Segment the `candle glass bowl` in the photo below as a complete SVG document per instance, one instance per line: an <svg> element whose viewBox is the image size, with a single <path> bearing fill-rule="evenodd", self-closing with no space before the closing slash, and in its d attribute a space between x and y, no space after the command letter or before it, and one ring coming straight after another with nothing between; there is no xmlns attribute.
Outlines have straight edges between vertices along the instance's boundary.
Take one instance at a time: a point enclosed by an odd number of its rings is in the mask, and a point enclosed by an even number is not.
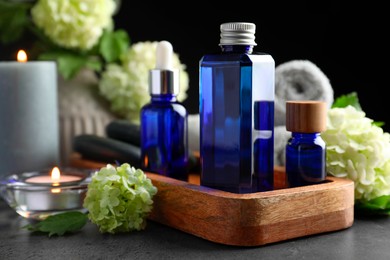
<svg viewBox="0 0 390 260"><path fill-rule="evenodd" d="M83 202L87 192L88 184L94 171L90 170L71 168L61 168L61 174L77 176L81 179L75 181L52 183L32 183L25 181L32 177L50 175L50 169L38 171L34 171L17 174L13 174L0 181L0 194L8 204L12 208L20 215L29 219L42 220L51 215L69 211L79 211L85 213L88 211L83 207Z"/></svg>

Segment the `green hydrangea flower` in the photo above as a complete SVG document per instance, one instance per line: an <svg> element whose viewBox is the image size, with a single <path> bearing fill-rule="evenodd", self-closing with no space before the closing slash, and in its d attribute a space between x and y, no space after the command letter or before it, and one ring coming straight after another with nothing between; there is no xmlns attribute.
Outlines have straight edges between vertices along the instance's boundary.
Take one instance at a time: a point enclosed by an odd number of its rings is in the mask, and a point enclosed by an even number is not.
<svg viewBox="0 0 390 260"><path fill-rule="evenodd" d="M327 130L322 133L322 136L327 145L327 155L326 164L328 173L337 177L345 177L354 181L355 187L355 200L359 201L367 201L381 196L390 194L390 134L383 131L381 127L375 125L371 119L366 117L365 113L351 106L341 108L331 108L328 112L328 119Z"/></svg>
<svg viewBox="0 0 390 260"><path fill-rule="evenodd" d="M149 71L155 68L156 58L156 50L158 42L145 41L132 44L127 53L122 59L121 65L113 64L109 64L105 69L99 82L99 88L100 92L111 104L111 110L119 116L130 120L134 122L139 122L139 114L142 107L150 101L149 84ZM180 73L180 91L177 97L178 101L183 102L187 97L187 92L189 85L189 78L185 65L181 63L178 54L174 52L172 60L172 64L175 69L179 69Z"/></svg>
<svg viewBox="0 0 390 260"><path fill-rule="evenodd" d="M88 50L93 47L97 43L105 28L112 28L113 24L112 17L115 11L116 5L114 0L85 0L81 1L69 0L38 0L31 10L32 19L38 28L42 29L46 36L50 38L55 43L62 47L69 48L75 48L83 50Z"/></svg>
<svg viewBox="0 0 390 260"><path fill-rule="evenodd" d="M115 167L109 164L98 171L93 175L91 181L88 185L88 189L83 206L89 211L88 216L91 221L99 226L100 233L110 233L127 232L144 229L146 225L146 218L148 214L152 209L153 205L153 196L157 193L157 189L143 171L135 168L124 162L121 166Z"/></svg>

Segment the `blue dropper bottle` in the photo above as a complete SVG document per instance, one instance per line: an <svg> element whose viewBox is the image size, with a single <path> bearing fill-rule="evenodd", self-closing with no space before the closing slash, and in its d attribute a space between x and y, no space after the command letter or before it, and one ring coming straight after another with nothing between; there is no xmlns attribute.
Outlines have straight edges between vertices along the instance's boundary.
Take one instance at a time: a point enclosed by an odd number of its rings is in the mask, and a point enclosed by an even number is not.
<svg viewBox="0 0 390 260"><path fill-rule="evenodd" d="M146 171L157 173L169 177L186 181L188 180L188 172L187 168L188 160L188 113L186 109L177 99L177 95L179 92L179 71L172 67L173 48L170 42L166 41L162 41L158 43L156 51L156 69L150 70L149 79L149 89L152 100L141 109L140 123L141 127L141 168Z"/></svg>

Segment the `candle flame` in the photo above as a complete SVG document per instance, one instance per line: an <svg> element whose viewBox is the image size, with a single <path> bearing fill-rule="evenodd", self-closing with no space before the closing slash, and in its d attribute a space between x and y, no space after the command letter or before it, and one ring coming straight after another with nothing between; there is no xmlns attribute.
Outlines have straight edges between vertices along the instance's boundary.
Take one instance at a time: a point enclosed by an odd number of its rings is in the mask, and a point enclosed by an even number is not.
<svg viewBox="0 0 390 260"><path fill-rule="evenodd" d="M27 60L27 55L25 51L23 50L19 50L17 54L17 61L20 62L26 62Z"/></svg>
<svg viewBox="0 0 390 260"><path fill-rule="evenodd" d="M51 178L53 183L58 183L60 179L61 176L60 171L58 167L54 167L51 172Z"/></svg>

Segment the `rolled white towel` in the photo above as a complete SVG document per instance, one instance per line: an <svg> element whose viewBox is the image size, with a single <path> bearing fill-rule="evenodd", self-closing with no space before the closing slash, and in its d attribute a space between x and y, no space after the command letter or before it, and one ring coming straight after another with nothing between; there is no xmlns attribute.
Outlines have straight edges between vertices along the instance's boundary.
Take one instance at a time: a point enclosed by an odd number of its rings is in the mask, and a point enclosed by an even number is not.
<svg viewBox="0 0 390 260"><path fill-rule="evenodd" d="M279 166L284 166L285 164L285 157L286 145L288 141L288 140L291 136L291 132L287 131L285 125L280 125L282 126L275 126L274 131L274 165Z"/></svg>
<svg viewBox="0 0 390 260"><path fill-rule="evenodd" d="M316 100L325 101L330 108L334 100L334 92L329 80L322 70L309 60L292 60L278 65L275 70L275 126L281 125L285 125L286 109L286 100Z"/></svg>

